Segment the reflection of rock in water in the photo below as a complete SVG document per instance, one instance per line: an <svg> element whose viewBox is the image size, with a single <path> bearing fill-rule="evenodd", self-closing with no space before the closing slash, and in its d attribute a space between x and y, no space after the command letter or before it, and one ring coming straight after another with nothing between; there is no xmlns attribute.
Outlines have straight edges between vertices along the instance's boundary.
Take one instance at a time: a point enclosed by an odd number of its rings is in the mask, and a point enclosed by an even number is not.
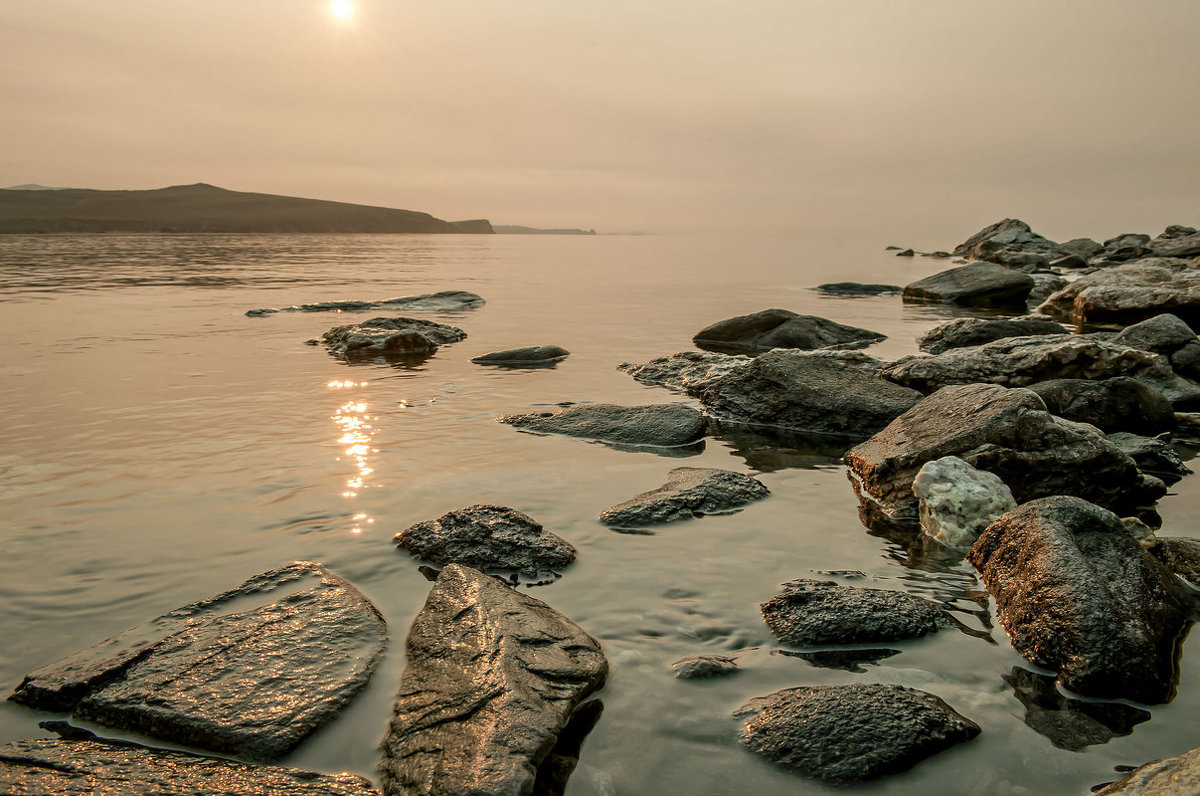
<svg viewBox="0 0 1200 796"><path fill-rule="evenodd" d="M583 742L599 721L603 712L603 703L596 698L578 707L567 725L559 735L556 744L539 766L537 772L531 796L562 796L565 792L568 780L579 763Z"/></svg>
<svg viewBox="0 0 1200 796"><path fill-rule="evenodd" d="M912 591L926 595L943 605L959 629L971 635L989 638L993 626L989 606L989 598L976 573L962 559L962 551L951 551L934 543L930 546L893 544L887 552L888 557L903 565L905 569L899 577ZM979 626L979 630L972 630L971 626Z"/></svg>
<svg viewBox="0 0 1200 796"><path fill-rule="evenodd" d="M1106 743L1114 737L1129 735L1135 726L1152 718L1149 712L1126 704L1114 702L1092 702L1066 698L1057 690L1054 676L1040 675L1020 667L1013 667L1012 672L1003 676L1004 681L1012 687L1016 696L1026 708L1024 720L1029 727L1045 737L1058 748L1079 752L1089 746Z"/></svg>
<svg viewBox="0 0 1200 796"><path fill-rule="evenodd" d="M891 649L870 648L868 649L848 649L809 651L805 652L782 650L777 650L778 654L790 657L799 658L816 667L842 670L854 673L864 673L866 665L876 665L882 660L899 654L901 650Z"/></svg>
<svg viewBox="0 0 1200 796"><path fill-rule="evenodd" d="M786 469L810 469L840 465L842 455L855 444L855 440L837 435L798 432L766 427L755 427L724 421L713 421L710 432L713 437L731 449L732 454L741 458L756 472L773 472Z"/></svg>

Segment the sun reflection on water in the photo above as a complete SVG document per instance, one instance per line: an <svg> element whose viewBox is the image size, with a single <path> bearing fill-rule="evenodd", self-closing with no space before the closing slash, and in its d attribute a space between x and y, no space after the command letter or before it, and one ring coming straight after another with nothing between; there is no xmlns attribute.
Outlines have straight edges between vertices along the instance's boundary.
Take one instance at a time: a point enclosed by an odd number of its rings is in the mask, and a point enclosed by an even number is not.
<svg viewBox="0 0 1200 796"><path fill-rule="evenodd" d="M331 418L341 432L337 442L344 446L344 455L354 463L355 469L353 476L346 481L342 496L346 498L356 498L360 491L371 487L367 479L374 471L369 462L369 456L379 451L370 445L375 430L370 422L378 419L368 414L369 406L365 400L355 399L342 404ZM358 512L351 517L353 524L350 533L361 534L364 525L373 523L374 519L364 512ZM326 384L330 389L341 390L361 388L368 386L369 382L362 382L335 380Z"/></svg>

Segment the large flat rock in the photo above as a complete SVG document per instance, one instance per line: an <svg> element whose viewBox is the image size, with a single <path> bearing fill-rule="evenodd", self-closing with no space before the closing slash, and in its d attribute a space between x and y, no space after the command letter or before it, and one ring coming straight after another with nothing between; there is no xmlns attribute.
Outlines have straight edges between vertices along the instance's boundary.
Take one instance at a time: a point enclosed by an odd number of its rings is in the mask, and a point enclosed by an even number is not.
<svg viewBox="0 0 1200 796"><path fill-rule="evenodd" d="M929 276L905 286L902 296L905 301L933 302L972 306L1022 306L1037 282L1028 275L991 262L974 262Z"/></svg>
<svg viewBox="0 0 1200 796"><path fill-rule="evenodd" d="M399 316L395 317L378 317L366 320L360 323L337 326L323 334L321 340L332 355L345 360L384 359L431 355L442 345L460 341L466 338L466 333L458 327L420 319Z"/></svg>
<svg viewBox="0 0 1200 796"><path fill-rule="evenodd" d="M690 445L703 439L706 429L706 421L702 412L685 404L666 404L635 406L622 406L610 404L583 404L557 410L547 410L499 417L498 421L526 431L559 434L596 440L617 445L637 447L674 447Z"/></svg>
<svg viewBox="0 0 1200 796"><path fill-rule="evenodd" d="M577 756L579 738L567 739L568 728L584 700L603 685L609 666L598 642L557 611L483 573L455 564L444 568L410 630L407 642L408 663L402 678L392 719L383 743L380 771L385 794L437 794L441 796L492 794L529 794L535 791L539 769L565 740Z"/></svg>
<svg viewBox="0 0 1200 796"><path fill-rule="evenodd" d="M1073 324L1113 324L1128 325L1164 313L1173 313L1194 329L1200 324L1200 271L1192 259L1154 257L1126 263L1084 275L1048 298L1038 310Z"/></svg>
<svg viewBox="0 0 1200 796"><path fill-rule="evenodd" d="M768 495L770 491L760 481L746 474L731 471L709 468L680 467L670 471L668 482L659 488L638 495L601 513L599 518L604 524L619 528L642 528L687 519L706 514L728 513Z"/></svg>
<svg viewBox="0 0 1200 796"><path fill-rule="evenodd" d="M764 620L775 636L783 643L798 646L811 646L884 643L918 638L935 632L949 624L943 606L929 600L899 591L847 586L831 582L811 579L798 579L785 583L782 591L760 606Z"/></svg>
<svg viewBox="0 0 1200 796"><path fill-rule="evenodd" d="M251 578L239 588L185 607L30 673L9 698L35 708L65 712L108 726L135 731L164 740L257 761L280 758L339 712L367 682L386 642L386 624L376 608L352 585L316 563L298 562Z"/></svg>
<svg viewBox="0 0 1200 796"><path fill-rule="evenodd" d="M694 335L693 342L697 347L730 354L751 354L782 348L810 350L823 348L846 349L862 348L885 339L886 335L870 330L846 325L819 316L803 315L781 309L769 309L728 319L709 325Z"/></svg>
<svg viewBox="0 0 1200 796"><path fill-rule="evenodd" d="M938 354L951 349L981 345L1005 338L1067 333L1067 329L1057 322L1045 316L1024 316L1015 318L958 318L947 321L934 327L917 339L919 349L931 354Z"/></svg>
<svg viewBox="0 0 1200 796"><path fill-rule="evenodd" d="M273 766L252 766L232 761L177 752L91 741L67 741L39 739L15 741L0 747L0 793L27 796L194 796L214 794L259 794L273 796L378 796L378 792L363 778L346 773L333 775Z"/></svg>
<svg viewBox="0 0 1200 796"><path fill-rule="evenodd" d="M335 300L293 305L277 308L261 308L248 310L245 314L252 317L259 317L284 312L354 312L370 310L404 311L415 312L455 312L475 309L482 306L486 303L483 298L471 292L459 290L448 290L434 293L374 300Z"/></svg>

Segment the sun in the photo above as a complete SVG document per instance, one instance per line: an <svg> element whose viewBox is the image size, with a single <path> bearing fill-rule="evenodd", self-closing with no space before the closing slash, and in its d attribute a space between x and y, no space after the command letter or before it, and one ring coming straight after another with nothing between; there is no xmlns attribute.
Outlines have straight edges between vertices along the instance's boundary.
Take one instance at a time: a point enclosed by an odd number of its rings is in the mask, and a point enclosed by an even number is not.
<svg viewBox="0 0 1200 796"><path fill-rule="evenodd" d="M338 21L347 21L354 15L354 8L352 0L331 0L330 5L330 12Z"/></svg>

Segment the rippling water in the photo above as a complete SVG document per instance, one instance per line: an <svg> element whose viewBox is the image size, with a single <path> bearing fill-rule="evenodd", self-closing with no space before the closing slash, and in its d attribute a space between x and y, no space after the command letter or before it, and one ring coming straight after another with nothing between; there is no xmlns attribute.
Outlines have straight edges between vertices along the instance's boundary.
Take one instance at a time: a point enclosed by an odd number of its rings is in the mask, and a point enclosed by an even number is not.
<svg viewBox="0 0 1200 796"><path fill-rule="evenodd" d="M789 686L865 681L902 683L935 692L984 728L978 739L862 789L873 793L1006 794L1080 793L1112 776L1112 768L1184 751L1200 737L1200 681L1186 648L1179 697L1125 736L1075 752L1059 748L1029 725L1013 686L1034 684L991 617L985 595L969 564L926 560L866 532L857 519L855 498L835 455L802 440L743 434L714 439L687 460L621 451L575 439L526 435L493 421L499 415L560 402L652 403L687 399L633 382L615 366L690 348L691 334L715 320L776 306L876 329L891 337L869 351L885 359L916 352L913 337L946 317L940 308L905 307L897 297L826 299L808 288L825 281L907 282L945 267L945 261L891 257L878 242L642 237L105 235L0 238L0 397L5 415L0 431L0 685L9 690L31 669L183 604L225 590L253 574L299 558L321 561L359 586L382 609L391 627L392 647L369 687L335 723L318 733L284 762L290 765L371 775L403 663L403 636L430 587L412 559L394 549L390 537L408 525L475 502L496 502L527 512L580 549L579 561L558 582L532 591L602 640L612 665L603 718L588 739L569 794L820 793L827 789L770 767L739 747L730 711L749 698ZM968 632L945 631L853 671L817 667L778 648L757 611L782 582L824 570L861 570L881 585L932 597L951 607ZM469 336L421 364L345 364L302 342L358 315L292 313L248 319L246 309L342 298L372 299L442 290L469 289L489 302L472 312L419 314L464 328ZM653 535L616 534L596 521L599 511L664 482L667 470L682 463L742 470L759 476L773 495L739 513L668 526ZM500 370L471 365L470 356L537 343L563 345L573 355L552 369ZM703 653L737 654L742 673L719 682L674 681L670 661ZM1194 535L1200 500L1194 477L1179 484L1161 505L1165 535ZM42 736L37 713L7 702L0 706L0 741Z"/></svg>

